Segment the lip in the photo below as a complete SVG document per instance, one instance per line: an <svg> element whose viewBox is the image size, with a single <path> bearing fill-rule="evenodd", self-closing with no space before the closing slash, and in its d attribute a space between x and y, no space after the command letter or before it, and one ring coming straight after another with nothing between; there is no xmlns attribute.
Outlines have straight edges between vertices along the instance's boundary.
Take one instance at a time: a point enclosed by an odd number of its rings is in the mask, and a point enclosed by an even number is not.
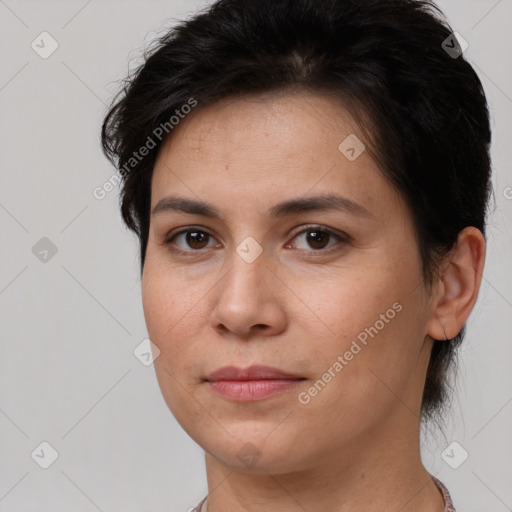
<svg viewBox="0 0 512 512"><path fill-rule="evenodd" d="M302 379L303 377L273 367L258 365L254 365L247 368L241 368L233 366L225 366L218 369L213 372L206 377L206 380L213 382L222 380L235 381L263 380L290 379Z"/></svg>
<svg viewBox="0 0 512 512"><path fill-rule="evenodd" d="M239 368L232 366L223 367L211 373L206 380L206 382L212 391L226 399L239 402L244 402L262 400L281 393L294 389L304 378L273 367L256 365L248 368Z"/></svg>

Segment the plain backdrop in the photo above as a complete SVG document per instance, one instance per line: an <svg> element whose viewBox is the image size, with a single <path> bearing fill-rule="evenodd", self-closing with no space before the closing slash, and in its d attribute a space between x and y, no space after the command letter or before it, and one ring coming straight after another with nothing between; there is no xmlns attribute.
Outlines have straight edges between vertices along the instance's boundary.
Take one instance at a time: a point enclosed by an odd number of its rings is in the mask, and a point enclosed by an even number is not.
<svg viewBox="0 0 512 512"><path fill-rule="evenodd" d="M162 399L152 366L145 366L133 352L147 336L141 305L137 241L122 224L118 208L118 187L99 201L92 193L115 173L102 155L99 142L100 125L107 106L128 70L139 63L142 50L155 36L208 3L194 0L109 1L52 1L0 0L0 217L1 239L0 266L0 512L70 511L79 512L183 512L197 504L207 491L203 452L178 425ZM458 511L512 511L512 374L510 370L512 314L512 141L511 0L446 0L440 3L453 27L470 44L465 53L483 81L492 113L494 203L489 223L487 260L479 299L467 325L468 333L462 350L456 392L445 435L431 429L421 438L425 466L448 486ZM455 469L445 462L442 453L450 444L459 458L467 451L467 459ZM57 44L58 48L47 58L40 56Z"/></svg>

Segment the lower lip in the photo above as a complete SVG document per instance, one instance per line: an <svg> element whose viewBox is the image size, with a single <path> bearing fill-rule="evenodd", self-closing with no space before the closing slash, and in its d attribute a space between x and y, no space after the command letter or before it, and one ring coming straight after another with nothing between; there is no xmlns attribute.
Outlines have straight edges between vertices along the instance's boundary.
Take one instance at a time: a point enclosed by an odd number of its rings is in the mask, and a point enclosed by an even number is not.
<svg viewBox="0 0 512 512"><path fill-rule="evenodd" d="M294 389L303 379L266 379L264 380L230 381L226 380L220 381L208 382L211 389L218 394L229 399L243 402L261 400L280 393Z"/></svg>

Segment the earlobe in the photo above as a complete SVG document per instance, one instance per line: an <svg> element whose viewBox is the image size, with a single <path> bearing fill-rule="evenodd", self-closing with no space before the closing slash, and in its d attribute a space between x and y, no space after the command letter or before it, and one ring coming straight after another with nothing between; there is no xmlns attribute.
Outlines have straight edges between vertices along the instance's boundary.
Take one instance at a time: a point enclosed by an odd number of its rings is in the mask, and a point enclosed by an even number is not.
<svg viewBox="0 0 512 512"><path fill-rule="evenodd" d="M438 293L432 304L432 309L427 334L436 340L452 339L459 333L470 314L476 302L480 288L485 260L486 247L485 240L481 231L474 227L467 227L459 233L457 244L445 258L442 267L441 277L438 286Z"/></svg>

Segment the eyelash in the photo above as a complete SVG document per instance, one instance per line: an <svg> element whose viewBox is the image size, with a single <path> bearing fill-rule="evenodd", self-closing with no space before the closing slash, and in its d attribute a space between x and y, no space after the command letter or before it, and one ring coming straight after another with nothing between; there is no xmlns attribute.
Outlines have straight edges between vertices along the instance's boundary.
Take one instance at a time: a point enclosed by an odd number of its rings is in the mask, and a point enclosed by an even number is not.
<svg viewBox="0 0 512 512"><path fill-rule="evenodd" d="M310 225L293 235L293 239L302 234L310 232L318 232L326 234L337 239L339 243L327 249L308 250L300 249L298 250L308 252L317 253L321 255L327 255L339 249L338 245L350 242L350 237L347 235L339 235L328 228L320 225ZM173 234L163 242L164 244L171 253L186 255L192 253L199 253L207 249L198 249L184 250L173 247L174 239L181 235L191 232L201 233L213 238L213 236L205 230L192 227L188 228Z"/></svg>

